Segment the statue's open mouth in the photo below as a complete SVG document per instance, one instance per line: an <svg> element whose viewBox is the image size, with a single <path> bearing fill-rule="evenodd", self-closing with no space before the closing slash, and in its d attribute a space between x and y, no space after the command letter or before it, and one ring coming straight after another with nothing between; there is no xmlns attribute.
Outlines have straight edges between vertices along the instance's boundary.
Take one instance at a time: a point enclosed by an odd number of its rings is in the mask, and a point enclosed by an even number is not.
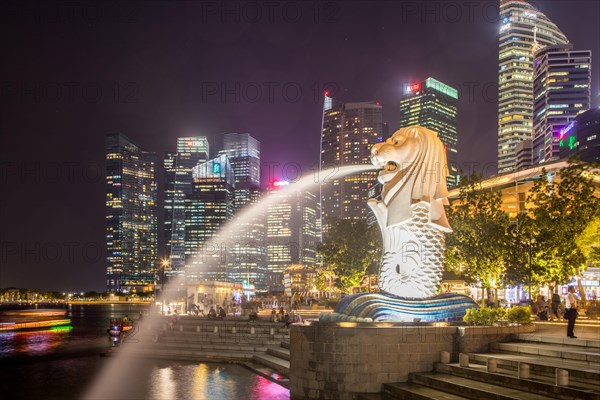
<svg viewBox="0 0 600 400"><path fill-rule="evenodd" d="M383 167L384 170L388 172L392 172L396 170L398 167L398 166L395 162L391 161L388 161Z"/></svg>

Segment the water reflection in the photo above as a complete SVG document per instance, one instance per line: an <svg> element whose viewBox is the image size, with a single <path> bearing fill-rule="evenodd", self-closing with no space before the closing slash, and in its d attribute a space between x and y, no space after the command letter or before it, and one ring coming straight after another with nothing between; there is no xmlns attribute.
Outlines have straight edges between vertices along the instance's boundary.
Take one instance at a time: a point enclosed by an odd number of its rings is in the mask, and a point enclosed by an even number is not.
<svg viewBox="0 0 600 400"><path fill-rule="evenodd" d="M278 400L289 399L289 391L281 386L255 374L239 365L231 364L216 364L174 363L163 364L159 363L150 370L148 392L144 394L144 398L157 399L169 399L182 398L199 400L216 399L229 399L240 398L252 400L269 399Z"/></svg>
<svg viewBox="0 0 600 400"><path fill-rule="evenodd" d="M0 333L0 358L8 355L17 354L27 354L32 355L41 354L45 354L59 347L68 336L72 328L71 326L65 326L35 331L9 332Z"/></svg>

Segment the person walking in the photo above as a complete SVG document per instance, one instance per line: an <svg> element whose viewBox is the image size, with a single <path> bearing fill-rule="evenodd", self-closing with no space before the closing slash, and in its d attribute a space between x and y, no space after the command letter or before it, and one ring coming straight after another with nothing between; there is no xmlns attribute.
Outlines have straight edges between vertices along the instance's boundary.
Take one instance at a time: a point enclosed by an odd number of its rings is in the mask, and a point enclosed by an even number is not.
<svg viewBox="0 0 600 400"><path fill-rule="evenodd" d="M577 338L574 334L574 327L578 314L578 304L577 299L575 295L575 286L569 286L566 301L566 307L565 316L568 321L567 330L567 337L573 338Z"/></svg>

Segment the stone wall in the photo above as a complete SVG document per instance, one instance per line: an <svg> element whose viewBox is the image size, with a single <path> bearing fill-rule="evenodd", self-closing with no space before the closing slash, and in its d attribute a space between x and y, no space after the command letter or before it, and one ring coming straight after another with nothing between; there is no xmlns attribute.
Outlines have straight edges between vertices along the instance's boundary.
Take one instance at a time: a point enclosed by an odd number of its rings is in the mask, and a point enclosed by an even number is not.
<svg viewBox="0 0 600 400"><path fill-rule="evenodd" d="M431 371L434 363L439 362L441 351L453 352L456 327L427 325L419 326L408 326L379 323L367 324L345 323L316 323L311 325L293 325L290 334L290 393L292 399L353 399L353 393L366 392L380 392L384 383L389 383L406 381L410 372Z"/></svg>
<svg viewBox="0 0 600 400"><path fill-rule="evenodd" d="M315 322L309 325L292 325L290 335L290 392L292 400L315 399L353 399L357 393L376 393L381 391L384 383L404 382L408 380L409 373L432 371L435 362L439 362L442 350L450 352L454 360L458 359L459 352L487 351L489 343L509 340L511 334L531 332L535 331L535 326L497 327L466 327L450 326L444 323L432 324L356 323L347 322L333 323Z"/></svg>
<svg viewBox="0 0 600 400"><path fill-rule="evenodd" d="M489 343L505 342L510 340L513 334L531 333L536 331L536 326L533 324L521 326L505 326L501 327L479 326L471 326L457 327L457 350L462 353L483 352L489 351Z"/></svg>

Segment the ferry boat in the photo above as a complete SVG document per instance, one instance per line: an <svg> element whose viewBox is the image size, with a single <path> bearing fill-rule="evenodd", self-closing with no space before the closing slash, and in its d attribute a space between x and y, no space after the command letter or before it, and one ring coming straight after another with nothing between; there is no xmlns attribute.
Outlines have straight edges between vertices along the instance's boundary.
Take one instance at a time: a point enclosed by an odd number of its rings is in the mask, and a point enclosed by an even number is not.
<svg viewBox="0 0 600 400"><path fill-rule="evenodd" d="M120 336L122 332L123 333L130 331L133 327L133 322L131 321L124 322L120 320L116 319L112 319L109 324L109 328L107 330L109 336Z"/></svg>
<svg viewBox="0 0 600 400"><path fill-rule="evenodd" d="M63 309L27 309L25 310L8 310L0 312L0 332L50 328L60 326L71 325L71 320L67 317L67 310Z"/></svg>

